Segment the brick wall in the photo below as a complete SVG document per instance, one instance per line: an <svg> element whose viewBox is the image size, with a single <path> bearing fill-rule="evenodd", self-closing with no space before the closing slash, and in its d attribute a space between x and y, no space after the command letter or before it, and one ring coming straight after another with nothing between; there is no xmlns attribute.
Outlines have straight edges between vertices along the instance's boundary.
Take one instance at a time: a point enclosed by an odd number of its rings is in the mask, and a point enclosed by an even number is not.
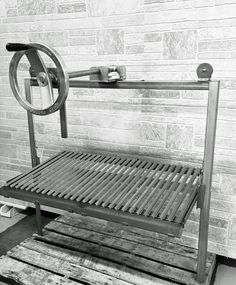
<svg viewBox="0 0 236 285"><path fill-rule="evenodd" d="M214 79L221 79L221 87L212 195L209 246L210 250L219 254L236 258L236 34L236 0L128 0L124 1L116 0L67 0L0 0L0 164L0 183L30 167L30 160L26 113L19 105L11 93L8 81L8 66L11 56L4 49L5 44L10 41L29 42L41 42L53 46L60 52L70 71L88 68L92 66L111 64L123 64L127 66L127 78L132 79L152 79L159 80L196 79L195 70L200 62L210 62L214 68ZM69 130L69 139L61 139L58 114L36 118L36 131L39 154L43 160L59 149L66 148L77 149L81 147L112 150L149 155L174 161L183 161L199 164L202 158L207 94L203 92L156 91L134 90L125 91L83 90L71 90L67 102ZM195 210L185 229L184 242L196 247L199 212Z"/></svg>

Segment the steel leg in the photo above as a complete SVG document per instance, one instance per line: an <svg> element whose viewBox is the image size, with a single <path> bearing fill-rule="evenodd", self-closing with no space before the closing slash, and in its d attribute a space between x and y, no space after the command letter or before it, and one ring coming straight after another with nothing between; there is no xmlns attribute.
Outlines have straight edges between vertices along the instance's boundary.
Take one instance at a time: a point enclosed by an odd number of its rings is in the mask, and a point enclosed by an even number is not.
<svg viewBox="0 0 236 285"><path fill-rule="evenodd" d="M202 182L205 189L205 193L203 198L203 202L201 206L200 215L199 235L198 250L197 278L198 283L204 283L206 276L206 264L207 256L208 234L209 219L210 207L210 202L212 181L213 163L214 158L215 136L216 132L217 112L218 107L219 87L219 81L211 81L209 86L209 90L207 116L206 126L205 143L203 174Z"/></svg>
<svg viewBox="0 0 236 285"><path fill-rule="evenodd" d="M42 228L41 213L40 205L37 201L35 204L36 212L36 220L38 235L43 236Z"/></svg>

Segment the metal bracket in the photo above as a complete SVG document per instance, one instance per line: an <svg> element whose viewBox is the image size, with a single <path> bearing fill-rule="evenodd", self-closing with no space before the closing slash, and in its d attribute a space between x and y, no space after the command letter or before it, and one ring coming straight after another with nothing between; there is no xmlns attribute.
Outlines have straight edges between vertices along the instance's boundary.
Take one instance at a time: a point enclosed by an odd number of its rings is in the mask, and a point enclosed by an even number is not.
<svg viewBox="0 0 236 285"><path fill-rule="evenodd" d="M208 63L203 63L199 65L196 71L197 72L198 80L201 81L209 81L212 75L213 71L213 67Z"/></svg>
<svg viewBox="0 0 236 285"><path fill-rule="evenodd" d="M98 67L91 67L90 69L91 71L99 69L100 72L96 74L91 74L90 76L90 80L97 80L103 83L107 83L112 82L121 81L126 79L126 67L124 66L107 66L109 67L104 66L100 66Z"/></svg>
<svg viewBox="0 0 236 285"><path fill-rule="evenodd" d="M198 208L202 209L203 207L205 195L206 189L206 185L202 184L201 186L200 184L198 197L197 204L197 208Z"/></svg>

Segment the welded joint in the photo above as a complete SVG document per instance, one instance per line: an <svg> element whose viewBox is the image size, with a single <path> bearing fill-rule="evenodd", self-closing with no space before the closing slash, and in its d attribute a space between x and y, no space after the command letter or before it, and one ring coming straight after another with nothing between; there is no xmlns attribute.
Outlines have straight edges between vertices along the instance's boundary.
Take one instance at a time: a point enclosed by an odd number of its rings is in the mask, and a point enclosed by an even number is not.
<svg viewBox="0 0 236 285"><path fill-rule="evenodd" d="M203 207L205 195L206 189L206 185L202 184L203 185L200 185L199 189L198 193L199 192L198 194L197 207L198 208L202 209Z"/></svg>

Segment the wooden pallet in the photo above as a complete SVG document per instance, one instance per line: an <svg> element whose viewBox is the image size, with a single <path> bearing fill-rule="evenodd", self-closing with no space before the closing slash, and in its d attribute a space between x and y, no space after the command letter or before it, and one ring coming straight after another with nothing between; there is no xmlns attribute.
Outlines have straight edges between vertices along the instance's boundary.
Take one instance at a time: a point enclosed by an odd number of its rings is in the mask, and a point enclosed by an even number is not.
<svg viewBox="0 0 236 285"><path fill-rule="evenodd" d="M199 284L195 281L197 250L183 245L165 236L158 235L154 233L134 228L124 226L89 217L85 217L75 214L66 214L49 223L45 228L43 237L36 235L24 241L9 251L6 256L0 257L0 275L9 278L26 285L31 284L49 285L60 284L75 285L81 284L86 285L91 284L102 285L106 284L121 285L128 285L132 284L143 285L167 285L178 284L195 285ZM208 254L206 274L207 276L206 285L210 284L212 274L215 264L215 255Z"/></svg>

